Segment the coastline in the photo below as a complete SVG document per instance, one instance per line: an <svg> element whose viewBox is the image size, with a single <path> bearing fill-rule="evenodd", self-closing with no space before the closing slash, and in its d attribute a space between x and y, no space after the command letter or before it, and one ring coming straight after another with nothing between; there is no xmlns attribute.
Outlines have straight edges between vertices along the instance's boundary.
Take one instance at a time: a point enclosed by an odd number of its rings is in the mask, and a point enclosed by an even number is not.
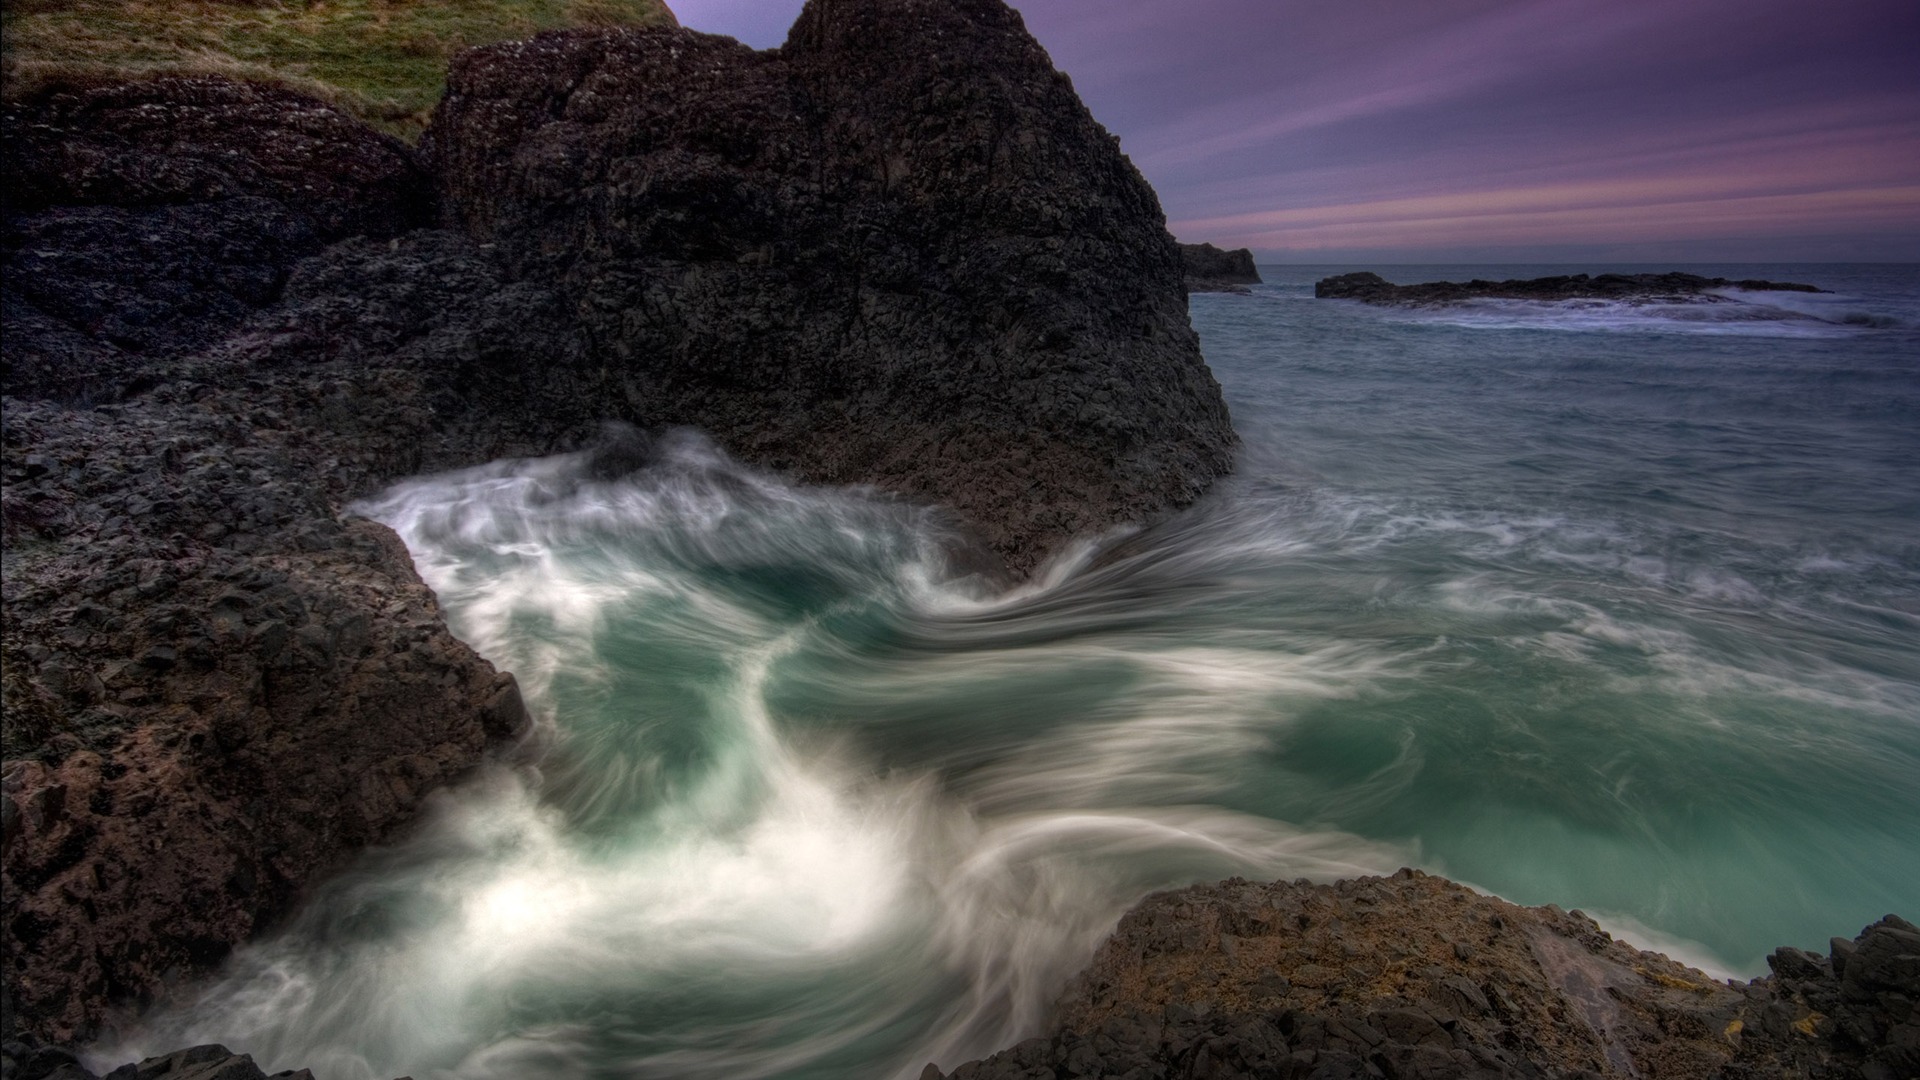
<svg viewBox="0 0 1920 1080"><path fill-rule="evenodd" d="M403 832L423 799L517 738L529 721L516 684L455 638L390 530L339 515L346 502L420 471L591 445L609 400L649 427L698 421L751 460L818 483L869 483L919 501L961 491L962 532L1018 574L1063 544L1115 523L1151 521L1198 499L1225 470L1234 437L1178 299L1194 282L1156 214L1114 211L1153 198L1125 160L1088 149L1021 178L1016 193L1040 220L1087 216L1011 264L951 270L1008 286L973 319L944 310L957 285L926 289L907 271L957 255L978 206L958 207L876 287L865 257L821 261L769 227L756 200L715 234L679 235L686 206L671 205L647 226L684 247L675 264L545 265L571 238L599 251L620 238L583 198L576 218L550 233L530 224L554 176L459 177L460 227L447 227L419 159L296 98L201 81L158 104L234 110L272 133L289 113L324 121L295 132L350 151L344 177L301 163L291 185L236 173L205 180L208 153L129 179L88 155L140 131L42 145L46 197L32 243L70 246L43 267L109 297L104 318L153 305L129 280L147 272L220 285L159 330L133 319L90 338L80 315L45 307L16 324L39 336L38 368L8 356L8 727L6 830L9 911L32 911L38 949L84 959L69 985L8 969L8 1023L67 1038L87 1032L102 1006L218 965L226 950L272 926L350 853ZM1823 1069L1877 1080L1911 1070L1916 932L1896 919L1835 943L1828 957L1781 949L1770 978L1735 988L1613 942L1577 913L1515 908L1416 872L1319 886L1228 882L1151 897L1129 914L1073 989L1048 1035L947 1074L957 1078L1142 1071L1142 1075L1702 1075ZM468 56L458 76L469 132L436 135L434 160L507 158L540 140L504 129L547 70L592 59L605 37L574 35ZM878 169L847 162L847 206L897 198L910 216L927 212L915 170L972 147L961 139ZM1102 145L1076 99L1052 86L1019 103L1047 136ZM667 404L697 369L737 358L734 316L785 342ZM783 358L855 334L866 375L782 368ZM980 342L939 355L980 372L976 380L914 373L897 362L930 341ZM183 1050L137 1075L249 1075L234 1058ZM670 31L650 31L602 72L643 81ZM811 28L823 71L869 70L821 18ZM259 279L235 288L232 267L194 246L204 236L257 241L237 262ZM147 266L101 270L136 227L164 238ZM791 178L682 176L694 203L709 183L790 194ZM1029 352L1044 387L977 408ZM833 308L787 288L825 265L821 278L856 301ZM1108 202L1055 198L1083 171L1113 184ZM608 453L609 471L645 466L654 446L644 435ZM617 365L672 341L677 375ZM67 1062L6 1050L24 1080L56 1074ZM1030 67L1038 63L1005 22L988 35ZM762 63L692 34L702 60ZM317 176L337 181L318 210L293 189ZM905 393L924 414L890 428L891 394ZM618 337L635 309L671 330ZM67 119L114 110L111 91L89 97ZM262 799L314 759L334 766ZM924 470L921 460L964 458L964 475ZM40 256L25 240L9 247L10 269ZM774 391L759 398L728 388L762 376ZM773 298L741 315L738 296L764 288ZM218 187L157 188L188 172ZM585 328L568 313L599 303L601 321ZM1127 362L1094 364L1120 338ZM183 899L153 900L156 878Z"/></svg>

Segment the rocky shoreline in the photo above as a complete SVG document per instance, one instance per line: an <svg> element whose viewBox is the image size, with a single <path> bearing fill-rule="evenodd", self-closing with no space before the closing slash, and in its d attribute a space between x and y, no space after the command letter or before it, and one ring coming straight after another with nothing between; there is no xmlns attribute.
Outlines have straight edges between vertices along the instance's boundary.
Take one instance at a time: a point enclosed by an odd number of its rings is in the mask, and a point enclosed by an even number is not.
<svg viewBox="0 0 1920 1080"><path fill-rule="evenodd" d="M1000 0L811 2L780 50L670 27L560 32L462 53L419 150L284 88L199 77L40 89L0 113L11 186L0 243L4 266L4 625L4 1035L84 1039L109 1006L132 1007L211 970L354 852L403 830L425 797L512 743L529 720L514 682L453 637L395 535L343 509L401 476L588 446L610 419L649 429L696 425L736 458L802 482L859 485L946 508L971 544L953 570L1017 578L1067 541L1190 504L1231 467L1237 440L1187 317L1180 256L1151 189Z"/></svg>
<svg viewBox="0 0 1920 1080"><path fill-rule="evenodd" d="M202 77L44 90L0 116L13 193L5 210L0 518L4 523L4 980L4 1080L90 1077L59 1044L87 1038L109 1007L137 1007L214 969L356 851L403 831L428 796L514 744L530 721L515 682L453 637L395 535L343 508L406 475L591 445L605 421L701 427L734 456L805 482L861 485L949 508L989 573L1016 577L1071 539L1187 506L1233 465L1234 433L1185 314L1193 262L1167 234L1157 198L1000 0L811 0L783 49L762 52L676 27L562 32L464 53L419 150L296 92ZM1576 913L1514 908L1412 873L1336 886L1222 884L1154 897L1129 916L1063 1005L1056 1032L952 1075L1293 1076L1610 1075L1911 1076L1920 936L1891 918L1824 958L1783 949L1765 985L1738 989L1610 942ZM112 1071L113 1078L260 1078L250 1058L202 1046ZM1194 280L1235 285L1252 261L1240 251ZM632 444L608 468L644 466Z"/></svg>
<svg viewBox="0 0 1920 1080"><path fill-rule="evenodd" d="M1833 938L1825 955L1784 947L1767 958L1773 973L1748 982L1725 981L1612 938L1581 911L1513 905L1419 871L1403 870L1388 878L1260 884L1237 879L1156 894L1132 909L1060 999L1047 1032L997 1054L947 1070L927 1064L921 1080L1038 1080L1069 1077L1425 1080L1460 1078L1903 1079L1920 1074L1920 929L1892 914L1848 938ZM205 1045L116 1068L105 1080L269 1080L249 1056ZM0 1070L8 1080L100 1080L63 1049L29 1040L0 1045ZM302 1071L272 1074L278 1080L312 1080Z"/></svg>
<svg viewBox="0 0 1920 1080"><path fill-rule="evenodd" d="M1372 272L1357 272L1322 279L1315 284L1315 298L1354 300L1384 306L1437 306L1479 299L1513 299L1543 301L1593 300L1634 303L1724 302L1713 290L1821 292L1818 286L1753 279L1735 280L1677 272L1632 274L1568 275L1498 281L1440 282L1397 285Z"/></svg>
<svg viewBox="0 0 1920 1080"><path fill-rule="evenodd" d="M929 1065L922 1080L1011 1080L1030 1077L1253 1078L1657 1077L1720 1078L1852 1077L1894 1080L1920 1075L1920 929L1891 915L1851 938L1834 938L1827 956L1785 947L1768 957L1773 974L1744 984L1719 981L1664 957L1614 940L1579 911L1520 907L1410 869L1388 878L1361 878L1330 884L1225 882L1154 895L1130 912L1067 993L1047 1034L947 1073Z"/></svg>

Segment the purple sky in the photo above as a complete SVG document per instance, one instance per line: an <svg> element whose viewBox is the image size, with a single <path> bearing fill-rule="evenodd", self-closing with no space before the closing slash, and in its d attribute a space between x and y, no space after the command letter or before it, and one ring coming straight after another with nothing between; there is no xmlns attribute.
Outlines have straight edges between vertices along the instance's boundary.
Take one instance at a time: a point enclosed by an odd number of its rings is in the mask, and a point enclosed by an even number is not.
<svg viewBox="0 0 1920 1080"><path fill-rule="evenodd" d="M1915 0L1150 0L1013 0L1034 33L1157 190L1180 239L1250 247L1273 261L1617 261L1920 260L1920 3ZM667 0L685 25L768 47L781 42L801 0Z"/></svg>

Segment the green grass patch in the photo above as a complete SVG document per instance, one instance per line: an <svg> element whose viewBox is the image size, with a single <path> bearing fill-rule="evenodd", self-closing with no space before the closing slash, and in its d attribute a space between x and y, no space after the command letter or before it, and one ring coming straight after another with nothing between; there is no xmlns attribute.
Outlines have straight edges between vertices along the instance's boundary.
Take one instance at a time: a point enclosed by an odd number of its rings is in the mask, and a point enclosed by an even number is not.
<svg viewBox="0 0 1920 1080"><path fill-rule="evenodd" d="M397 0L8 0L0 11L2 93L10 99L31 95L53 85L83 85L164 75L218 75L276 83L326 99L403 138L416 138L441 95L449 57L458 50L566 27L672 24L675 18L661 0L449 0L440 3Z"/></svg>

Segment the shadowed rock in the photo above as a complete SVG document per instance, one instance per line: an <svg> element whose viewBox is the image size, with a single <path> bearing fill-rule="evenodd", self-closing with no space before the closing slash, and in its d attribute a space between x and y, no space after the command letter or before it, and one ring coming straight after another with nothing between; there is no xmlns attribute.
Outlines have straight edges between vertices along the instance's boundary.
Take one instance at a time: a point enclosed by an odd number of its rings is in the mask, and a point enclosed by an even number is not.
<svg viewBox="0 0 1920 1080"><path fill-rule="evenodd" d="M426 138L452 219L490 245L512 279L548 283L577 314L602 380L581 388L588 400L642 426L689 424L706 430L738 457L820 483L865 483L956 508L1015 569L1025 569L1072 537L1155 516L1194 500L1230 465L1235 436L1186 318L1181 262L1152 191L1000 0L814 0L779 50L757 53L731 40L677 29L558 33L463 54Z"/></svg>
<svg viewBox="0 0 1920 1080"><path fill-rule="evenodd" d="M431 790L461 775L526 722L517 688L450 635L397 538L341 508L399 476L581 446L609 419L701 426L738 457L809 481L863 483L954 507L1017 570L1075 537L1187 504L1231 465L1234 435L1187 321L1179 258L1152 192L999 0L814 0L783 49L759 54L732 41L673 29L563 33L466 54L428 140L450 229L425 229L433 194L411 151L324 105L284 91L195 78L64 93L6 108L4 137L19 189L5 217L4 579L6 1027L64 1039L88 1032L110 1002L136 1003L211 968L358 848L393 836ZM614 446L603 463L625 468L636 451Z"/></svg>
<svg viewBox="0 0 1920 1080"><path fill-rule="evenodd" d="M1247 285L1262 283L1249 249L1224 250L1208 243L1179 245L1183 261L1186 285L1189 292L1221 292L1248 293Z"/></svg>
<svg viewBox="0 0 1920 1080"><path fill-rule="evenodd" d="M0 145L8 162L9 193L0 245L9 275L4 301L7 345L0 375L10 396L110 402L163 379L154 363L212 345L255 311L275 301L293 264L331 241L354 235L386 236L430 222L433 192L409 148L331 107L286 90L209 78L172 78L105 87L48 92L31 101L7 103L0 115Z"/></svg>
<svg viewBox="0 0 1920 1080"><path fill-rule="evenodd" d="M1817 286L1750 279L1734 280L1683 273L1574 275L1500 281L1434 282L1398 286L1371 272L1357 272L1321 279L1314 288L1317 299L1350 299L1378 305L1431 306L1477 299L1517 299L1547 301L1586 300L1653 302L1717 301L1723 299L1711 290L1732 288L1753 291L1822 292Z"/></svg>

